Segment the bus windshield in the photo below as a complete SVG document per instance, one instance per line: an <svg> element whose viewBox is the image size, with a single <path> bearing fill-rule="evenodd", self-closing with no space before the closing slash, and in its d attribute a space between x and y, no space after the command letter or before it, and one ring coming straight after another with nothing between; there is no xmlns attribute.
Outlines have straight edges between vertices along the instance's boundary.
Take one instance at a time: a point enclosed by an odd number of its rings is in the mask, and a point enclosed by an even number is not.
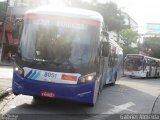
<svg viewBox="0 0 160 120"><path fill-rule="evenodd" d="M25 20L20 44L20 52L22 55L22 57L27 59L34 60L51 61L54 63L62 64L67 62L68 61L75 66L78 65L83 64L87 64L89 61L92 55L91 55L93 47L92 46L99 33L96 31L99 29L94 26L74 22L58 21L54 20L50 21L46 20L38 20L34 19L36 20Z"/></svg>
<svg viewBox="0 0 160 120"><path fill-rule="evenodd" d="M124 66L125 70L130 71L139 71L143 69L143 61L144 57L143 56L133 55L128 55L125 60L125 62Z"/></svg>

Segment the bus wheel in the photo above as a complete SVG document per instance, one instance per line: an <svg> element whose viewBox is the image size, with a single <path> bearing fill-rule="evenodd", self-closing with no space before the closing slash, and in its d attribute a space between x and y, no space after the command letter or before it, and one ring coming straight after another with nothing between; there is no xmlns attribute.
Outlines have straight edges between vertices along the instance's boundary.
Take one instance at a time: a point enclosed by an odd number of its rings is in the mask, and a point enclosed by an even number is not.
<svg viewBox="0 0 160 120"><path fill-rule="evenodd" d="M93 95L94 93L93 98L93 102L92 103L88 103L87 105L93 107L96 103L99 97L100 91L100 81L97 80L95 83L95 89Z"/></svg>
<svg viewBox="0 0 160 120"><path fill-rule="evenodd" d="M157 74L157 77L159 77L159 71Z"/></svg>
<svg viewBox="0 0 160 120"><path fill-rule="evenodd" d="M150 77L149 76L149 73L147 71L146 78Z"/></svg>
<svg viewBox="0 0 160 120"><path fill-rule="evenodd" d="M20 94L17 93L12 93L16 96Z"/></svg>
<svg viewBox="0 0 160 120"><path fill-rule="evenodd" d="M33 98L35 101L39 101L42 100L42 97L38 96L33 96Z"/></svg>
<svg viewBox="0 0 160 120"><path fill-rule="evenodd" d="M114 79L113 83L109 84L112 86L114 86L116 82L117 78L117 72L114 77Z"/></svg>
<svg viewBox="0 0 160 120"><path fill-rule="evenodd" d="M103 76L101 76L100 79L99 91L101 92L103 89Z"/></svg>
<svg viewBox="0 0 160 120"><path fill-rule="evenodd" d="M131 75L129 75L129 78L133 78L133 76Z"/></svg>

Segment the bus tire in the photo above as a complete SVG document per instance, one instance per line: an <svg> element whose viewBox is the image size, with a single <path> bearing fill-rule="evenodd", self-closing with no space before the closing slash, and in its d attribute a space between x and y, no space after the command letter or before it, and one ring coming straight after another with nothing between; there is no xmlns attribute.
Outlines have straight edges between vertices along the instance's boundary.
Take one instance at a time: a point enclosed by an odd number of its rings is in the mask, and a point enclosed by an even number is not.
<svg viewBox="0 0 160 120"><path fill-rule="evenodd" d="M146 74L146 78L148 78L149 77L149 73L147 72Z"/></svg>
<svg viewBox="0 0 160 120"><path fill-rule="evenodd" d="M99 91L101 92L103 89L103 85L104 87L103 82L103 74L100 79L100 86Z"/></svg>
<svg viewBox="0 0 160 120"><path fill-rule="evenodd" d="M99 99L99 93L95 101L92 102L94 103L87 103L87 106L91 107L95 107L94 106L97 102L98 97Z"/></svg>
<svg viewBox="0 0 160 120"><path fill-rule="evenodd" d="M38 101L42 100L42 97L38 96L33 96L33 100L36 101Z"/></svg>
<svg viewBox="0 0 160 120"><path fill-rule="evenodd" d="M20 95L18 93L14 93L13 91L13 93L15 96Z"/></svg>
<svg viewBox="0 0 160 120"><path fill-rule="evenodd" d="M155 74L154 78L157 78L157 72L155 70Z"/></svg>
<svg viewBox="0 0 160 120"><path fill-rule="evenodd" d="M159 73L158 71L157 76L159 79Z"/></svg>
<svg viewBox="0 0 160 120"><path fill-rule="evenodd" d="M133 76L131 75L129 75L129 78L133 78Z"/></svg>
<svg viewBox="0 0 160 120"><path fill-rule="evenodd" d="M93 102L92 103L88 103L87 105L92 107L96 104L100 94L100 82L97 80L95 84L95 88L93 98Z"/></svg>
<svg viewBox="0 0 160 120"><path fill-rule="evenodd" d="M112 86L114 86L116 82L117 78L117 72L114 77L114 79L113 83L109 84Z"/></svg>

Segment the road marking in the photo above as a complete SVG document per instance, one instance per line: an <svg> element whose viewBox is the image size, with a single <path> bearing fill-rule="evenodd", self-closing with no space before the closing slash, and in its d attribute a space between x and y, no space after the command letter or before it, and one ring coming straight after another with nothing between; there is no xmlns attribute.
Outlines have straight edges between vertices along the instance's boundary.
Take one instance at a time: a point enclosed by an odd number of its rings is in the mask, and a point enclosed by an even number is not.
<svg viewBox="0 0 160 120"><path fill-rule="evenodd" d="M119 113L125 110L126 111L128 111L136 113L137 112L129 109L128 108L133 106L136 105L132 102L128 102L128 103L117 106L109 104L108 105L115 107L113 108L108 111L101 113L99 114L101 115L98 115L91 117L87 119L84 120L107 120L105 119L111 115Z"/></svg>
<svg viewBox="0 0 160 120"><path fill-rule="evenodd" d="M101 114L116 114L125 110L128 111L136 113L134 112L137 112L129 109L128 108L135 105L133 102L128 102L128 103L121 105L117 106L109 104L108 105L115 107L113 108L108 111L104 113Z"/></svg>
<svg viewBox="0 0 160 120"><path fill-rule="evenodd" d="M13 74L13 68L0 68L0 78L12 78Z"/></svg>
<svg viewBox="0 0 160 120"><path fill-rule="evenodd" d="M13 74L13 72L9 72L5 71L7 72L0 72L0 78L12 78Z"/></svg>
<svg viewBox="0 0 160 120"><path fill-rule="evenodd" d="M121 87L120 90L120 94L123 95L124 95L125 90L127 90L127 88L125 87Z"/></svg>

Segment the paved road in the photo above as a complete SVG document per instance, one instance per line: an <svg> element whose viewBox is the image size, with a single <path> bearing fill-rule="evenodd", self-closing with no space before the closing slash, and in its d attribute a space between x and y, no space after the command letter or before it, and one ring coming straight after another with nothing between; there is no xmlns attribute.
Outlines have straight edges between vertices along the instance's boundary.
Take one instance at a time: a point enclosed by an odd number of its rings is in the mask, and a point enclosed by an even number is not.
<svg viewBox="0 0 160 120"><path fill-rule="evenodd" d="M70 120L71 118L74 120L75 118L80 119L90 120L103 119L114 117L113 115L117 114L117 115L115 119L121 117L118 114L128 113L135 114L139 113L146 114L151 114L151 113L154 109L153 107L154 103L160 92L160 79L131 79L127 77L123 77L121 80L117 81L116 85L114 86L106 86L102 92L97 103L94 107L90 107L82 104L65 101L50 100L38 101L34 101L32 97L20 95L18 96L11 95L0 103L0 113L5 114L20 114L18 120L21 119L25 120L30 119L36 119L40 120L44 118L48 120L52 118L59 119L57 118L61 119ZM155 111L155 112L160 114L160 111ZM155 107L155 109L160 110Z"/></svg>
<svg viewBox="0 0 160 120"><path fill-rule="evenodd" d="M0 79L3 78L11 79L12 77L13 72L13 68L10 66L0 66Z"/></svg>
<svg viewBox="0 0 160 120"><path fill-rule="evenodd" d="M0 92L7 89L7 88L11 87L13 72L13 68L10 66L0 66Z"/></svg>

